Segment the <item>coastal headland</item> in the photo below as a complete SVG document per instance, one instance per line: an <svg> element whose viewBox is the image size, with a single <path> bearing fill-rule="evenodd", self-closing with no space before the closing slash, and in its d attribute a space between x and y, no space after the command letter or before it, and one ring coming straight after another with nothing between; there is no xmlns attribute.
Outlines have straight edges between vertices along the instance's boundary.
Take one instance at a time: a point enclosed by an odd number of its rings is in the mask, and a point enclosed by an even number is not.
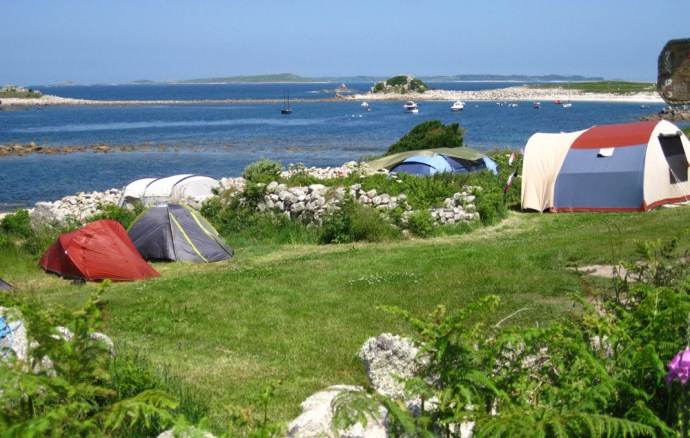
<svg viewBox="0 0 690 438"><path fill-rule="evenodd" d="M405 101L409 100L424 101L535 101L566 100L573 101L663 103L661 97L655 92L643 92L626 95L607 93L591 93L563 88L538 88L523 86L516 86L507 88L472 91L430 90L423 93L410 92L402 94L398 93L369 93L346 95L337 94L333 97L307 100L294 99L290 100L295 103L302 102L380 101ZM57 105L90 105L113 106L138 105L155 105L224 104L281 103L283 100L271 99L235 99L213 100L126 100L110 101L77 99L46 95L36 98L2 98L0 105L0 109L10 109L18 107L23 107Z"/></svg>

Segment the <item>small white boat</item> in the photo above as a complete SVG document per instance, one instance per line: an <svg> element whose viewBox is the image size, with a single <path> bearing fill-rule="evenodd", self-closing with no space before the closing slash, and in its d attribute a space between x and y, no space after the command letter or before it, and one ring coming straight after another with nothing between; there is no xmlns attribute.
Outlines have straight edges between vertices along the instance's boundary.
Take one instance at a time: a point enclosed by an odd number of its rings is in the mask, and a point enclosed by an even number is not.
<svg viewBox="0 0 690 438"><path fill-rule="evenodd" d="M404 111L407 113L418 113L418 106L415 102L411 101L408 101L403 107Z"/></svg>
<svg viewBox="0 0 690 438"><path fill-rule="evenodd" d="M363 107L367 107L370 105L366 102L362 102L361 105Z"/></svg>
<svg viewBox="0 0 690 438"><path fill-rule="evenodd" d="M511 103L507 106L512 107L516 107L519 105L516 103Z"/></svg>
<svg viewBox="0 0 690 438"><path fill-rule="evenodd" d="M572 106L572 103L568 102L564 102L561 107L568 108Z"/></svg>
<svg viewBox="0 0 690 438"><path fill-rule="evenodd" d="M460 111L464 109L465 103L461 101L457 101L452 105L451 110L452 111Z"/></svg>

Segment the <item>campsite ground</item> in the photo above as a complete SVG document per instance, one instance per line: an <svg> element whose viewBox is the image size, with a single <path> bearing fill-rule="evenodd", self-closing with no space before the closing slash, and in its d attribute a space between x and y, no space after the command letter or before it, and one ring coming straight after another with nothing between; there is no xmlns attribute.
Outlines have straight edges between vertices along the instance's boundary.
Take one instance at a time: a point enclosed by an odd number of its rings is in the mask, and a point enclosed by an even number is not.
<svg viewBox="0 0 690 438"><path fill-rule="evenodd" d="M519 326L546 324L578 309L569 295L585 293L592 288L608 286L610 280L593 277L580 278L570 267L614 263L635 258L636 239L644 241L668 240L688 227L690 207L685 207L630 214L545 214L513 212L499 225L459 236L378 244L318 245L271 245L228 241L237 253L233 260L207 265L188 263L154 264L163 277L147 281L113 284L105 291L107 333L119 344L144 352L159 366L168 366L197 392L212 399L215 421L221 418L223 405L251 406L253 398L271 381L283 381L269 407L271 419L287 421L299 414L299 403L314 392L334 384L364 383L366 376L357 354L365 339L383 333L412 334L414 330L399 317L379 309L379 305L398 306L419 316L427 315L442 303L450 313L486 294L498 294L502 299L497 315L486 315L485 322L491 325L518 309L528 308L504 323ZM0 244L0 270L4 279L21 288L20 292L52 304L60 304L76 308L97 290L94 284L76 286L36 269L37 260ZM685 238L683 248L690 246Z"/></svg>

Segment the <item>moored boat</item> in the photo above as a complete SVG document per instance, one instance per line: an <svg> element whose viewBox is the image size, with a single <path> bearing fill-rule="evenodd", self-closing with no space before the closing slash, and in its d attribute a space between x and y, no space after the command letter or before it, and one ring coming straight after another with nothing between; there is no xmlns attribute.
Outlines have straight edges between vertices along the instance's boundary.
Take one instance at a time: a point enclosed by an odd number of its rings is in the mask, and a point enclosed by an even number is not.
<svg viewBox="0 0 690 438"><path fill-rule="evenodd" d="M455 111L454 112L463 110L465 103L461 101L456 101L451 107L451 111Z"/></svg>
<svg viewBox="0 0 690 438"><path fill-rule="evenodd" d="M284 106L281 110L281 114L292 114L292 110L290 106L289 89L288 89L284 97Z"/></svg>
<svg viewBox="0 0 690 438"><path fill-rule="evenodd" d="M412 101L408 101L403 107L404 111L407 113L418 113L418 104Z"/></svg>

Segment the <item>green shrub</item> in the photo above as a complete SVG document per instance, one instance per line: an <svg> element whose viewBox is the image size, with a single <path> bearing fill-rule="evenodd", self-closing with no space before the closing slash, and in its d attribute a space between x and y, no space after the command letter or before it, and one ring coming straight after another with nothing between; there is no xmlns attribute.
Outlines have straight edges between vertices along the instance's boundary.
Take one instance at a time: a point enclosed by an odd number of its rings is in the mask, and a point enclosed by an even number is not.
<svg viewBox="0 0 690 438"><path fill-rule="evenodd" d="M89 218L89 222L91 222L103 219L112 219L118 221L126 230L130 226L139 215L144 211L145 207L141 204L135 204L133 209L123 207L119 207L115 205L99 205L98 209L101 212Z"/></svg>
<svg viewBox="0 0 690 438"><path fill-rule="evenodd" d="M33 233L30 224L30 218L27 210L17 210L16 212L6 215L0 222L0 229L5 233L25 238L30 237Z"/></svg>
<svg viewBox="0 0 690 438"><path fill-rule="evenodd" d="M132 366L127 373L137 382L120 396L115 390L122 387L123 381L117 379L113 382L109 373L111 358L107 346L101 341L94 341L90 336L91 332L101 330L103 326L101 315L103 305L97 294L79 312L73 312L59 308L49 309L39 302L23 301L13 295L1 294L0 304L21 311L21 323L26 328L30 346L26 363L11 355L6 365L0 368L0 402L4 408L0 412L0 433L4 436L137 436L149 436L174 422L173 410L179 405L173 397L152 385L145 371ZM67 339L56 330L57 325L66 326L73 334L73 339ZM52 366L43 366L45 357L51 358ZM99 289L99 295L107 285L106 281Z"/></svg>
<svg viewBox="0 0 690 438"><path fill-rule="evenodd" d="M350 196L346 196L340 203L338 208L332 210L324 217L319 236L319 242L323 244L336 243L347 243L360 241L377 242L399 238L403 235L399 229L395 228L380 215L378 211L370 207L363 206L357 202Z"/></svg>
<svg viewBox="0 0 690 438"><path fill-rule="evenodd" d="M281 173L284 169L281 163L274 161L265 159L262 157L260 161L249 164L243 171L242 176L245 179L250 182L267 184L273 181L277 181L279 178Z"/></svg>
<svg viewBox="0 0 690 438"><path fill-rule="evenodd" d="M429 88L424 82L419 79L412 79L410 83L409 89L413 91L422 92L422 93L428 90L429 90Z"/></svg>
<svg viewBox="0 0 690 438"><path fill-rule="evenodd" d="M499 192L488 192L483 190L476 198L476 208L480 215L480 219L483 225L488 226L494 225L498 223L507 216L507 208L504 203L503 193Z"/></svg>
<svg viewBox="0 0 690 438"><path fill-rule="evenodd" d="M418 237L428 237L432 235L435 221L431 216L428 210L418 210L408 217L408 227L410 232L414 235Z"/></svg>
<svg viewBox="0 0 690 438"><path fill-rule="evenodd" d="M112 380L106 383L107 387L113 390L115 398L119 401L134 397L138 394L148 390L160 390L175 397L179 403L171 412L175 416L183 416L185 421L196 424L208 417L211 411L211 403L209 395L203 395L188 385L181 379L171 374L169 369L154 366L148 357L124 345L119 345L116 349L116 354L109 362L108 371ZM159 422L154 422L148 426L142 423L132 425L126 436L156 436L165 430Z"/></svg>
<svg viewBox="0 0 690 438"><path fill-rule="evenodd" d="M71 228L59 230L49 227L42 227L34 232L28 237L20 242L21 249L26 253L33 256L42 256L57 239L61 232L67 232L75 230Z"/></svg>
<svg viewBox="0 0 690 438"><path fill-rule="evenodd" d="M392 86L399 86L406 85L407 83L407 76L405 75L397 75L399 76L392 77L386 80L387 85Z"/></svg>
<svg viewBox="0 0 690 438"><path fill-rule="evenodd" d="M417 125L399 140L388 148L386 155L416 150L440 148L454 148L463 146L463 140L465 132L458 123L453 123L449 125L444 125L440 120L430 120Z"/></svg>
<svg viewBox="0 0 690 438"><path fill-rule="evenodd" d="M201 209L201 213L214 227L225 240L232 246L259 241L276 244L315 243L317 231L295 220L290 220L287 216L262 213L257 210L258 203L263 200L265 193L265 186L259 184L247 183L244 194L237 194L233 196L227 192L222 193L219 197L213 197L204 202Z"/></svg>

